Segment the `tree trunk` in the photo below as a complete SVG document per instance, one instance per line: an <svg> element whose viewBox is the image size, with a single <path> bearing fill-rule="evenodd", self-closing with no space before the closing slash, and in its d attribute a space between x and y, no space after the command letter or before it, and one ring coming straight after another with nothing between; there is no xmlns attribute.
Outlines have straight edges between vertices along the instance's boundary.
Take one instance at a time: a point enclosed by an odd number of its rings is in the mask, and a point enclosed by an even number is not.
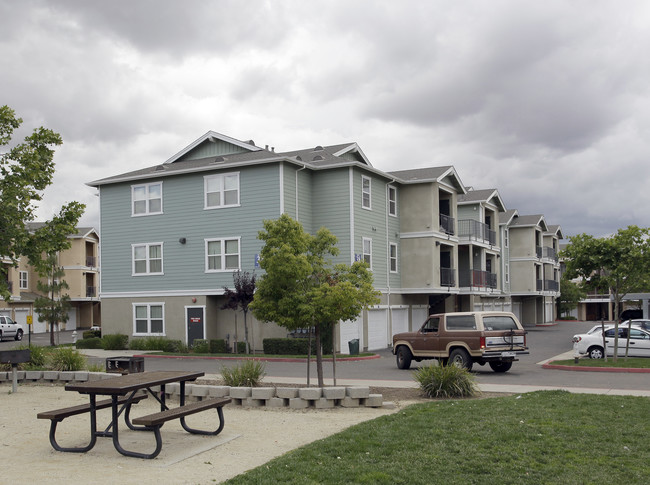
<svg viewBox="0 0 650 485"><path fill-rule="evenodd" d="M307 356L308 354L307 365L307 387L310 387L310 375L311 353L312 332L312 328L310 325L308 332L308 351Z"/></svg>
<svg viewBox="0 0 650 485"><path fill-rule="evenodd" d="M332 349L333 377L333 385L336 386L336 353L335 346L336 348L335 328L335 324L332 324Z"/></svg>
<svg viewBox="0 0 650 485"><path fill-rule="evenodd" d="M249 354L250 352L249 339L248 332L248 328L246 319L246 315L244 312L244 320L245 338L245 342L246 354Z"/></svg>
<svg viewBox="0 0 650 485"><path fill-rule="evenodd" d="M323 358L322 354L322 350L320 330L320 324L317 324L315 327L316 352L316 361L317 369L318 385L320 388L324 387L323 371L322 358Z"/></svg>

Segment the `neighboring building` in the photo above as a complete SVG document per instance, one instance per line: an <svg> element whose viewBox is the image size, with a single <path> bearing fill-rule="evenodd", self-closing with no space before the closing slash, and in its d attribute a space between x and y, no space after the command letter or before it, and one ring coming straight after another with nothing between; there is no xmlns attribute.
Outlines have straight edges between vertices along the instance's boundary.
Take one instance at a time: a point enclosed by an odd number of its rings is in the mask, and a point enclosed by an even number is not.
<svg viewBox="0 0 650 485"><path fill-rule="evenodd" d="M68 314L69 320L60 327L67 330L90 328L101 323L100 301L98 289L100 274L98 259L99 249L99 236L96 230L90 227L79 227L76 233L68 236L71 247L59 254L59 263L65 270L64 279L70 287L66 292L71 298L71 307ZM49 331L46 322L39 322L34 310L34 302L40 293L37 287L39 276L29 264L26 257L20 257L17 267L13 267L8 259L2 261L8 280L12 296L8 303L0 299L0 315L10 316L27 331L27 316L31 315L33 320L32 333L39 333ZM37 223L29 223L27 228L34 229L43 224Z"/></svg>
<svg viewBox="0 0 650 485"><path fill-rule="evenodd" d="M264 220L276 219L284 212L302 223L311 234L326 226L338 239L339 256L333 262L367 261L373 274L376 289L381 292L381 304L366 310L358 320L339 325L338 347L346 352L348 340L359 338L361 348L376 349L388 347L393 334L419 326L431 311L509 308L509 297L505 284L509 273L504 274L500 226L505 205L496 191L467 191L452 166L385 172L375 169L357 144L349 143L280 153L210 131L161 164L89 183L99 189L102 274L101 292L104 331L138 337L158 335L191 343L196 338L225 338L232 344L243 336L243 317L230 310L222 310L224 287L231 287L234 271L261 271L257 263L262 243L257 237ZM260 350L263 338L285 336L286 330L273 324L260 324L251 317L253 346ZM536 277L533 264L528 269Z"/></svg>

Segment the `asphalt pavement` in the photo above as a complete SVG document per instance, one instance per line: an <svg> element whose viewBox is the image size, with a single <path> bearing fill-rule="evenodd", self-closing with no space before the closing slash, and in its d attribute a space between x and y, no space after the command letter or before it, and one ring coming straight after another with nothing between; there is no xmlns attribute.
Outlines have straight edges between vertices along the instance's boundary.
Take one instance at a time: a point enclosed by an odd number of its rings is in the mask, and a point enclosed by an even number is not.
<svg viewBox="0 0 650 485"><path fill-rule="evenodd" d="M528 327L527 342L531 352L514 363L510 371L502 374L495 373L487 366L474 365L473 372L481 390L493 392L524 392L537 389L565 389L577 392L645 395L650 396L650 373L612 373L546 369L541 366L550 360L573 357L571 338L574 334L584 332L593 326L595 322L559 322L555 325ZM379 387L415 387L412 372L398 369L390 349L377 351L377 358L354 360L338 360L336 366L337 385L367 385ZM145 370L196 370L218 375L223 367L236 365L237 359L157 357L150 356L145 359ZM306 384L307 362L289 362L267 361L265 367L267 381ZM113 356L133 354L122 351L88 351L89 361L103 365L107 356ZM323 367L326 384L330 386L333 382L333 364L328 360ZM60 332L59 337L61 344L71 340L71 332ZM310 367L311 384L317 382L315 362ZM41 334L37 337L32 334L32 339L43 340L47 346L50 336ZM0 348L12 348L16 342L2 342ZM428 362L412 363L412 369Z"/></svg>

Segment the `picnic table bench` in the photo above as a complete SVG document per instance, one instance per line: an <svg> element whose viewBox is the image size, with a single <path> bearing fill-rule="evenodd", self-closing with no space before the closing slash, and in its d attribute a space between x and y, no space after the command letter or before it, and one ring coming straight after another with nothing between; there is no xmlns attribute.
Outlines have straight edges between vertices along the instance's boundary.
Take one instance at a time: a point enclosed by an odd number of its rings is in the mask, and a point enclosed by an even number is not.
<svg viewBox="0 0 650 485"><path fill-rule="evenodd" d="M231 402L230 398L222 398L206 399L195 403L185 404L185 383L204 375L203 372L169 371L155 371L130 374L102 380L67 384L64 389L89 395L90 404L71 407L53 411L39 413L37 417L41 419L51 419L50 442L57 451L87 452L94 446L97 437L112 437L114 446L118 452L126 456L153 459L159 454L162 448L162 441L160 429L165 422L174 419L179 419L183 428L189 433L207 435L218 435L224 428L223 406ZM66 448L59 446L54 437L57 423L70 416L90 412L91 420L91 441L87 446L76 448ZM137 431L153 431L156 444L154 451L150 453L142 453L124 449L119 442L118 421L122 411L125 411L125 422L130 429ZM185 416L216 408L219 419L219 425L216 431L208 431L191 428L185 422ZM131 421L129 416L131 405L143 399L150 394L160 403L161 411L150 415L137 417ZM180 406L172 409L168 408L165 401L165 384L180 382ZM112 409L111 422L105 431L96 431L96 410L108 407ZM111 395L110 399L99 401L95 400L97 395Z"/></svg>

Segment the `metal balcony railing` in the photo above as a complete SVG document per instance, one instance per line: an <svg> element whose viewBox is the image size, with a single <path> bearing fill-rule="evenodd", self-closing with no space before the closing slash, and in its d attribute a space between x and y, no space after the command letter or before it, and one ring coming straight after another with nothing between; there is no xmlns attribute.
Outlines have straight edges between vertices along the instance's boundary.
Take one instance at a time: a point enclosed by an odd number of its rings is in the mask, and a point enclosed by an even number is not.
<svg viewBox="0 0 650 485"><path fill-rule="evenodd" d="M555 249L551 247L543 247L542 250L542 258L549 259L553 260L557 262L558 261L558 257L557 253Z"/></svg>
<svg viewBox="0 0 650 485"><path fill-rule="evenodd" d="M89 267L96 267L96 257L92 256L87 256L86 259L86 266Z"/></svg>
<svg viewBox="0 0 650 485"><path fill-rule="evenodd" d="M542 247L537 246L536 249L536 257L541 260L543 251L542 252Z"/></svg>
<svg viewBox="0 0 650 485"><path fill-rule="evenodd" d="M465 237L476 240L486 242L492 245L496 245L496 232L490 229L488 225L475 220L458 220L458 231L460 237Z"/></svg>
<svg viewBox="0 0 650 485"><path fill-rule="evenodd" d="M95 297L96 295L96 287L94 286L87 286L86 289L86 297Z"/></svg>
<svg viewBox="0 0 650 485"><path fill-rule="evenodd" d="M447 234L454 235L455 233L454 224L455 226L455 219L449 216L444 214L439 214L439 222L441 230Z"/></svg>
<svg viewBox="0 0 650 485"><path fill-rule="evenodd" d="M559 284L557 281L551 280L544 280L544 289L547 291L555 291L555 292L559 291Z"/></svg>
<svg viewBox="0 0 650 485"><path fill-rule="evenodd" d="M451 287L455 285L455 272L454 268L440 268L440 274L441 286Z"/></svg>
<svg viewBox="0 0 650 485"><path fill-rule="evenodd" d="M459 287L497 288L497 275L486 271L476 270L468 270L466 271L459 272Z"/></svg>
<svg viewBox="0 0 650 485"><path fill-rule="evenodd" d="M537 279L536 282L536 291L542 291L543 287L543 280Z"/></svg>

